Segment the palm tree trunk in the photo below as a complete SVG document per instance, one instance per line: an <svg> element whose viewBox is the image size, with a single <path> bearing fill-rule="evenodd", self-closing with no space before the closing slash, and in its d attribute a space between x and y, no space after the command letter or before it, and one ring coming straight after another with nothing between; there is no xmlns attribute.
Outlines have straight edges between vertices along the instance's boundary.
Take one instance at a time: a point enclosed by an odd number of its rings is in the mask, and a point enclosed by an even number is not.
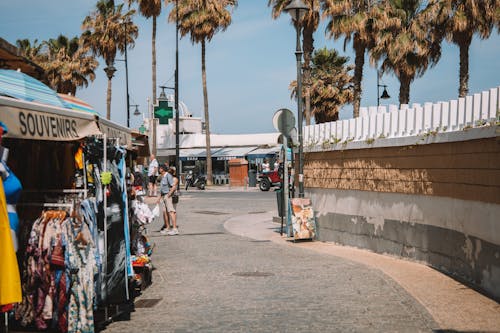
<svg viewBox="0 0 500 333"><path fill-rule="evenodd" d="M206 51L205 46L205 40L202 40L201 44L202 48L202 83L203 87L204 107L205 126L206 142L206 177L207 185L212 185L212 161L211 154L210 131L209 113L208 106L208 97L206 77L205 55Z"/></svg>
<svg viewBox="0 0 500 333"><path fill-rule="evenodd" d="M306 125L310 125L311 119L310 92L311 88L311 66L310 66L313 50L314 52L314 40L313 35L314 31L314 27L309 24L305 26L303 33L304 64L303 68L304 86L305 112L305 119Z"/></svg>
<svg viewBox="0 0 500 333"><path fill-rule="evenodd" d="M106 116L107 120L110 120L111 112L111 103L112 85L112 79L110 78L108 78L107 97L106 101L107 107L107 112Z"/></svg>
<svg viewBox="0 0 500 333"><path fill-rule="evenodd" d="M413 79L409 76L405 74L401 74L399 78L400 84L399 100L400 104L407 104L409 103L410 89L410 84L412 80Z"/></svg>
<svg viewBox="0 0 500 333"><path fill-rule="evenodd" d="M310 100L311 102L310 96L311 92L310 75L310 68L308 68L304 70L304 97L305 111L304 109L305 115L305 121L307 126L310 125L311 121L311 111Z"/></svg>
<svg viewBox="0 0 500 333"><path fill-rule="evenodd" d="M156 16L153 16L152 38L152 99L153 103L156 103L156 31L157 23Z"/></svg>
<svg viewBox="0 0 500 333"><path fill-rule="evenodd" d="M460 75L459 80L459 97L465 97L468 92L469 68L469 48L471 43L472 37L464 37L459 44L460 55L459 74Z"/></svg>
<svg viewBox="0 0 500 333"><path fill-rule="evenodd" d="M366 47L364 43L360 41L359 37L355 34L353 43L353 47L355 50L355 58L354 81L354 90L353 113L353 117L355 118L359 116L359 112L362 92L361 85L363 74L363 69L365 60L364 58Z"/></svg>

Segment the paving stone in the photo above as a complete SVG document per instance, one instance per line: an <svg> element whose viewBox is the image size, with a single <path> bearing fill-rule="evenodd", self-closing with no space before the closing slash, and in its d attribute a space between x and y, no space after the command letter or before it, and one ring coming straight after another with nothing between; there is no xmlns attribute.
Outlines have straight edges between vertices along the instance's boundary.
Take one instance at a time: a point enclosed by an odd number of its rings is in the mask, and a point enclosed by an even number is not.
<svg viewBox="0 0 500 333"><path fill-rule="evenodd" d="M281 246L272 242L254 242L246 238L227 233L222 225L226 220L239 214L246 214L257 211L271 211L276 209L275 194L258 192L195 192L191 191L182 195L178 210L180 235L155 237L160 233L149 232L155 242L153 284L138 299L163 298L160 302L151 308L137 308L131 315L131 321L112 322L104 331L108 333L143 332L419 332L431 332L437 325L427 311L401 287L380 271L345 259L298 248ZM236 276L237 272L253 272L270 273L269 276ZM219 215L199 214L194 211L214 211L224 213ZM149 230L158 230L161 222L155 221Z"/></svg>

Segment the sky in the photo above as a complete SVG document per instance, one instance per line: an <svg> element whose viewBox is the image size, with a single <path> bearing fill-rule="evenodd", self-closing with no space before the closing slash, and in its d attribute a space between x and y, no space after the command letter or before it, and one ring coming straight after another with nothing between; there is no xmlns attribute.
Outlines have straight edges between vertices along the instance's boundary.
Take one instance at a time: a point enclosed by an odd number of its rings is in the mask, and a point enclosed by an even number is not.
<svg viewBox="0 0 500 333"><path fill-rule="evenodd" d="M271 8L267 6L268 0L240 0L232 15L232 23L226 31L218 33L206 47L206 62L210 128L212 133L225 134L265 133L275 132L271 119L278 109L287 108L297 113L296 101L290 99L289 83L297 78L295 53L295 30L287 13L276 20L272 19ZM62 34L68 37L78 36L82 33L81 22L95 8L96 0L0 0L0 37L15 45L17 39L48 40ZM411 84L410 103L419 103L445 101L458 98L458 73L459 55L457 46L444 42L440 62ZM139 35L134 47L128 51L128 67L130 104L138 104L141 112L147 116L147 99L152 97L151 68L151 40L152 22L137 14L133 20L139 27ZM201 45L192 43L187 35L179 40L179 100L185 103L194 117L204 118L201 70ZM496 30L488 40L474 39L470 51L470 67L469 94L480 92L500 85L500 37ZM157 85L174 86L175 56L175 25L167 22L167 16L172 6L166 6L157 22ZM96 73L96 78L88 87L77 90L77 96L93 106L104 117L106 113L106 99L107 79L103 70L105 63L101 57ZM122 125L126 125L126 100L125 67L123 60L115 63L117 69L113 82L111 120ZM372 106L377 104L376 67L372 67L366 57L362 86L363 90L361 106ZM351 44L344 49L344 41L326 38L324 20L314 35L315 48L334 48L342 55L350 57L350 63L355 62ZM390 99L381 100L381 104L398 104L399 82L393 75L385 74L379 83L386 84ZM138 128L142 122L142 116L133 116L133 106L130 111L130 126ZM340 117L346 119L352 117L352 106L348 105L341 110ZM124 55L118 55L117 59L124 59Z"/></svg>

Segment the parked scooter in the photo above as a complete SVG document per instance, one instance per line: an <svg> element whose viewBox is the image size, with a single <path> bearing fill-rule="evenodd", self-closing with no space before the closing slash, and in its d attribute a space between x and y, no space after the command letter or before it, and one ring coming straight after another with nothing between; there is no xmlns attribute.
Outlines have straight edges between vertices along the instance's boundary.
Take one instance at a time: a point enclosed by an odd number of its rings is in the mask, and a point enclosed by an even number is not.
<svg viewBox="0 0 500 333"><path fill-rule="evenodd" d="M195 177L192 170L189 170L188 174L186 175L185 182L185 190L187 191L189 187L196 187L201 190L204 190L206 185L206 178L200 174L199 174Z"/></svg>

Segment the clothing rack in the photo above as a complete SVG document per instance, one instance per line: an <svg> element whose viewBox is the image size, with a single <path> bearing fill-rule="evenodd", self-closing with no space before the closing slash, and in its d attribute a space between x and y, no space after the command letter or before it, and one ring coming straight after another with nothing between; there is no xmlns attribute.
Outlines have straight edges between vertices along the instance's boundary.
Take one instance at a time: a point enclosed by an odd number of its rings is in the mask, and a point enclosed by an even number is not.
<svg viewBox="0 0 500 333"><path fill-rule="evenodd" d="M45 203L41 206L46 207L61 208L65 207L69 208L73 208L74 206L74 204L72 203Z"/></svg>
<svg viewBox="0 0 500 333"><path fill-rule="evenodd" d="M66 196L78 196L78 198L83 199L87 198L88 194L88 190L86 189L43 189L41 190L23 190L23 194L28 196L37 194L41 195L45 194L48 196L60 194L64 195L63 201L64 200ZM71 198L72 201L74 201L74 198Z"/></svg>
<svg viewBox="0 0 500 333"><path fill-rule="evenodd" d="M120 305L106 305L102 308L103 312L103 316L102 320L96 320L96 327L102 329L114 320L125 316L129 318L131 312L133 308L133 300L131 306L129 299L128 303ZM103 166L102 171L107 171L108 167L107 156L108 158L107 149L108 145L112 145L119 146L119 138L108 138L107 134L105 134L95 136L102 140L103 148ZM108 237L107 208L106 210L108 204L106 195L103 196L104 218L104 258L108 257ZM125 286L127 298L129 298L128 277L125 268ZM107 272L107 259L103 259L102 263L104 272ZM104 283L104 287L106 295L108 294L108 282L105 278ZM103 193L105 193L107 185L102 185L101 183ZM125 211L128 212L128 206L126 206ZM96 313L95 316L99 316Z"/></svg>
<svg viewBox="0 0 500 333"><path fill-rule="evenodd" d="M47 207L56 208L73 208L74 204L72 203L31 203L27 202L29 203L19 203L16 205L21 206L40 207L49 208Z"/></svg>
<svg viewBox="0 0 500 333"><path fill-rule="evenodd" d="M23 190L23 193L64 193L71 194L86 193L89 191L86 189L44 189L40 190Z"/></svg>

